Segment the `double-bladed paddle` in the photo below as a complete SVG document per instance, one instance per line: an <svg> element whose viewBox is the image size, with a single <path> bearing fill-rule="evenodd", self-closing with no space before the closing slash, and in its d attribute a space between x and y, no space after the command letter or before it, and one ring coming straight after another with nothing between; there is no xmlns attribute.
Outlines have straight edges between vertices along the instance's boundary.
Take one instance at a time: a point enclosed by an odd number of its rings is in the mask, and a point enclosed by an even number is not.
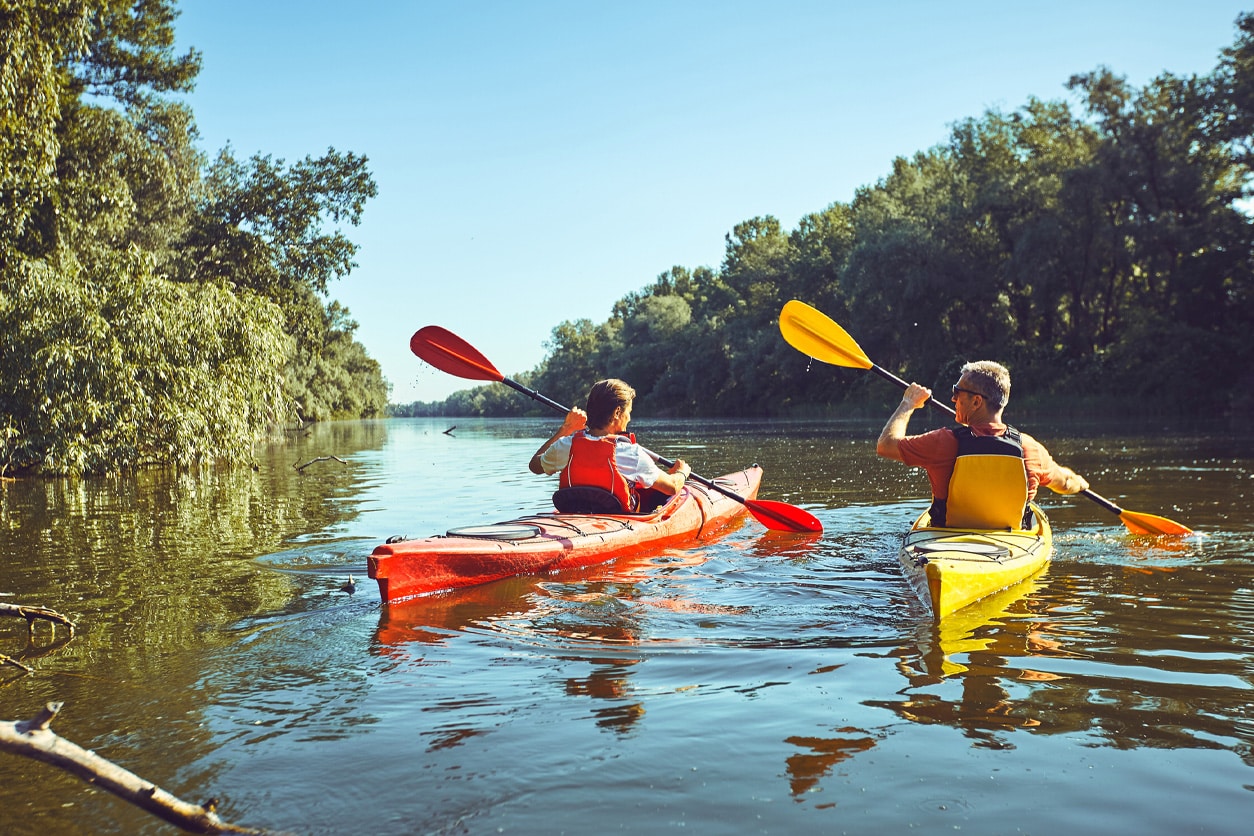
<svg viewBox="0 0 1254 836"><path fill-rule="evenodd" d="M796 299L786 303L781 311L779 323L782 334L786 341L800 352L823 362L840 366L869 370L904 389L909 385L906 381L873 363L854 340L841 326L813 307ZM1193 533L1190 528L1166 518L1150 514L1127 511L1089 489L1079 492L1109 511L1118 515L1126 527L1134 533L1156 535L1185 535ZM933 398L927 402L933 407L951 416L955 415L954 410Z"/></svg>
<svg viewBox="0 0 1254 836"><path fill-rule="evenodd" d="M427 326L415 332L410 341L411 351L421 359L444 372L467 379L500 382L535 400L563 413L569 412L567 407L505 376L480 352L460 337L439 326ZM748 500L728 489L692 472L691 479L744 505L751 514L769 529L805 533L822 532L821 521L803 509L783 502L764 500ZM664 467L671 467L673 463L650 451L644 451Z"/></svg>

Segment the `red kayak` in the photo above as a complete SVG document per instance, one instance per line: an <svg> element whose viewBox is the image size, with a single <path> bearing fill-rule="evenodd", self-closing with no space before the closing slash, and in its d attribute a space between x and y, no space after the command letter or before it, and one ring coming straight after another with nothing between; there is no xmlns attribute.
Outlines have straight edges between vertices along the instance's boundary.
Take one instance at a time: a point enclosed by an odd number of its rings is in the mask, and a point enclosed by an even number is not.
<svg viewBox="0 0 1254 836"><path fill-rule="evenodd" d="M397 601L432 592L481 584L517 575L546 573L598 564L627 555L708 540L724 533L745 512L745 503L691 481L679 493L654 512L645 515L543 513L494 524L461 528L423 539L391 541L377 547L368 559L368 576L378 581L383 602ZM719 486L746 500L755 499L762 476L762 468L756 466L712 480Z"/></svg>

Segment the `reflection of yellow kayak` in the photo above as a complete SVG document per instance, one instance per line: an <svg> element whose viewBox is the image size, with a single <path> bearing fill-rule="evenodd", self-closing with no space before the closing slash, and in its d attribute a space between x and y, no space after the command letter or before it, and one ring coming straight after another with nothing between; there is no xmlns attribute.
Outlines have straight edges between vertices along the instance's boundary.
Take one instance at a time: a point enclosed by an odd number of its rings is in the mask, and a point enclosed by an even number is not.
<svg viewBox="0 0 1254 836"><path fill-rule="evenodd" d="M1052 534L1046 515L1033 503L1035 525L1029 530L972 530L929 527L929 514L924 512L904 538L899 557L908 580L921 601L928 605L937 621L959 609L1035 575L1045 568L1052 556Z"/></svg>
<svg viewBox="0 0 1254 836"><path fill-rule="evenodd" d="M920 636L918 643L922 669L931 675L943 678L966 672L972 654L986 653L1001 657L1018 659L1026 655L1033 655L1033 646L1045 640L1035 640L1029 635L1037 624L1028 607L1022 606L1025 597L1041 586L1038 574L955 611L933 625L926 636Z"/></svg>

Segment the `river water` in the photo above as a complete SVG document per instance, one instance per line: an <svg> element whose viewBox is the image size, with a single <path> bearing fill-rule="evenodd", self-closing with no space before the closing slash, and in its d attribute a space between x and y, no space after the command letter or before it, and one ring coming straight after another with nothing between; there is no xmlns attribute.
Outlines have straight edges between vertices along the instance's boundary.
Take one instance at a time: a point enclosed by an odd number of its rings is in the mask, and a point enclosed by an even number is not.
<svg viewBox="0 0 1254 836"><path fill-rule="evenodd" d="M1053 566L1038 579L934 625L905 582L895 558L900 536L925 503L923 474L874 457L878 423L662 422L638 417L633 427L648 446L710 478L758 461L767 471L760 496L807 507L826 527L818 538L769 532L751 518L720 541L559 575L521 578L387 606L364 570L370 550L392 534L424 535L545 509L554 481L528 474L526 461L557 420L415 419L327 424L257 453L257 469L67 481L18 480L0 486L0 602L45 605L76 621L74 638L38 624L31 642L21 619L0 619L0 651L35 670L0 667L0 720L27 719L49 700L65 703L52 729L190 802L215 797L225 821L300 834L659 833L1245 833L1254 804L1254 522L1254 441L1248 432L1024 425L1111 501L1190 524L1200 535L1172 540L1130 536L1114 515L1082 497L1041 496L1057 536ZM0 832L8 834L169 833L173 828L55 768L0 752Z"/></svg>

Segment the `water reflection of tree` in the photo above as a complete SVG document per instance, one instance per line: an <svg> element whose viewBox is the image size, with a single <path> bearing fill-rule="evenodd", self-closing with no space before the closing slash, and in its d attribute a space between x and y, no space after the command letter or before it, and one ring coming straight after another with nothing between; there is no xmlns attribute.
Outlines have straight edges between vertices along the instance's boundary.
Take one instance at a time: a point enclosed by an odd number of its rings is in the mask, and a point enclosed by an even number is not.
<svg viewBox="0 0 1254 836"><path fill-rule="evenodd" d="M534 637L540 635L557 642L552 652L561 662L588 665L591 671L585 676L564 678L563 691L568 696L585 696L607 703L593 710L598 727L625 734L645 712L642 703L631 698L630 673L640 659L624 651L638 641L639 625L630 603L637 593L632 587L603 582L568 584L559 579L523 576L384 606L371 651L397 659L412 661L423 645L445 644L455 635L482 629L510 635L523 630ZM473 729L461 729L456 738L443 737L438 742L441 748L477 734Z"/></svg>
<svg viewBox="0 0 1254 836"><path fill-rule="evenodd" d="M20 480L6 483L0 494L0 588L7 600L49 606L71 617L78 627L74 641L7 650L21 658L38 659L39 676L21 678L7 689L10 705L26 706L61 700L71 709L74 738L164 784L176 771L209 755L210 739L202 725L205 709L216 700L215 679L203 666L241 638L234 628L243 618L287 609L296 590L290 577L261 566L252 559L278 550L293 539L340 526L356 509L344 500L359 493L363 466L351 461L356 453L382 446L387 434L383 422L348 422L341 426L316 427L306 435L256 450L257 468L204 469L191 472L151 470L105 478ZM0 763L0 807L12 798L56 809L65 799L31 791L29 782L17 779L18 766ZM297 472L292 465L329 452L351 462ZM186 776L182 779L211 784L212 775ZM154 705L160 705L161 723L150 722Z"/></svg>
<svg viewBox="0 0 1254 836"><path fill-rule="evenodd" d="M1083 662L1046 688L1028 695L1046 731L1083 730L1115 749L1229 749L1254 767L1254 755L1249 744L1250 616L1247 570L1209 564L1147 565L1138 561L1131 565L1075 564L1050 587L1054 601L1044 601L1047 607L1061 599L1073 602L1070 613L1059 612L1051 621L1054 634L1069 645L1083 648ZM1171 557L1161 554L1157 560L1171 564ZM1080 612L1075 602L1088 604Z"/></svg>
<svg viewBox="0 0 1254 836"><path fill-rule="evenodd" d="M903 718L917 723L947 725L961 728L976 746L991 748L1013 748L1003 734L1008 730L1040 726L1029 704L1013 699L1003 682L1024 677L1026 671L1008 666L1007 659L1058 648L1058 642L1043 635L1048 627L1027 611L1026 596L1038 585L1031 580L947 616L940 624L921 624L914 643L901 646L890 654L909 685L898 700L870 700L867 704L890 709ZM957 687L957 698L945 698Z"/></svg>

